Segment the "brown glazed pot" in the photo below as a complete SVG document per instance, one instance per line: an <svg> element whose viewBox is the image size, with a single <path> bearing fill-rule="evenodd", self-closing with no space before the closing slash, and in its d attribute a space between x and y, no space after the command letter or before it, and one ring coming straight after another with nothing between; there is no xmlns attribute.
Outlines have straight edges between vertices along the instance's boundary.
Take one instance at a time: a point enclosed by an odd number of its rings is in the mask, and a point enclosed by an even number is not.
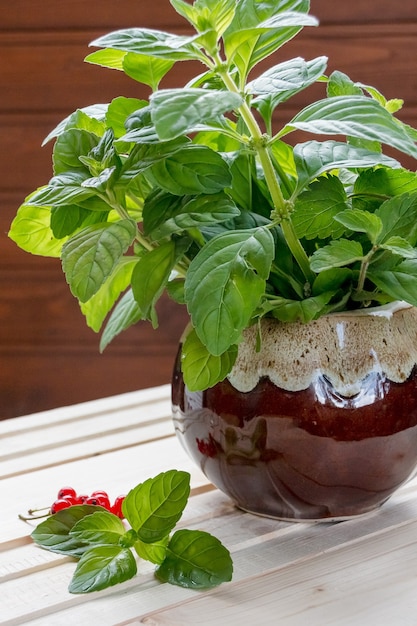
<svg viewBox="0 0 417 626"><path fill-rule="evenodd" d="M414 474L417 464L417 309L400 303L372 309L364 313L343 313L329 315L307 324L283 323L270 319L261 322L262 348L256 353L257 327L249 328L245 333L234 368L226 380L205 391L191 393L184 384L180 368L181 346L179 351L172 382L173 415L176 432L182 444L210 481L231 498L239 508L258 514L290 520L320 520L341 519L369 512L384 503L397 488Z"/></svg>

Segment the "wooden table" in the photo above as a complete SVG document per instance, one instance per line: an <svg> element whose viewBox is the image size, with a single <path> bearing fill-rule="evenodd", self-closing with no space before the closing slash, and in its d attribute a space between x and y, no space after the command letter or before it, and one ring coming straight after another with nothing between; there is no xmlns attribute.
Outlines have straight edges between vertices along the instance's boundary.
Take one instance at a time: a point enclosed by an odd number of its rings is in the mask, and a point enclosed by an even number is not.
<svg viewBox="0 0 417 626"><path fill-rule="evenodd" d="M174 436L170 415L169 386L163 386L0 422L0 546L0 624L37 626L156 625L185 626L197 624L223 626L263 625L280 626L417 626L417 480L410 481L379 512L346 522L321 524L287 523L254 516L237 510L229 500L211 485L189 459ZM34 545L29 536L33 526L18 519L19 514L34 506L49 505L60 487L70 484L83 493L105 488L112 498L159 472L174 468L190 471L192 478L192 496L180 523L185 527L205 530L217 536L232 552L234 563L234 580L210 591L198 592L160 583L153 577L153 564L140 561L136 578L121 585L93 594L72 595L66 590L75 566L70 558L50 553Z"/></svg>

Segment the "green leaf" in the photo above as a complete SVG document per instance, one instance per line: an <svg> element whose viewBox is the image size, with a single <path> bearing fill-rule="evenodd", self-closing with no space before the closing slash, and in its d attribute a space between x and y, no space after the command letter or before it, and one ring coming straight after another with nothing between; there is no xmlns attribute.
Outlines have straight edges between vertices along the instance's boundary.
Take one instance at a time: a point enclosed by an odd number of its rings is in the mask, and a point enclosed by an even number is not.
<svg viewBox="0 0 417 626"><path fill-rule="evenodd" d="M266 303L264 310L274 317L282 322L294 322L299 321L303 323L307 323L315 319L321 314L325 307L334 295L336 291L329 291L324 293L301 300L294 300L278 297L274 297L271 301Z"/></svg>
<svg viewBox="0 0 417 626"><path fill-rule="evenodd" d="M376 210L375 215L381 220L383 227L378 242L384 242L389 238L396 236L402 237L414 245L417 240L417 223L416 219L417 211L417 193L406 193L386 201Z"/></svg>
<svg viewBox="0 0 417 626"><path fill-rule="evenodd" d="M274 242L272 234L266 228L226 232L211 239L200 251L190 264L185 281L185 297L195 330L201 341L213 355L219 356L224 353L234 344L238 343L242 331L247 325L265 290L265 285L274 255Z"/></svg>
<svg viewBox="0 0 417 626"><path fill-rule="evenodd" d="M39 206L61 206L79 203L88 198L92 197L96 193L93 188L83 187L83 183L89 178L89 173L85 172L72 172L68 171L52 178L48 185L40 188L29 197L28 204Z"/></svg>
<svg viewBox="0 0 417 626"><path fill-rule="evenodd" d="M333 241L331 241L330 244L323 247L314 252L311 258L310 264L311 268L314 272L321 272L333 268L351 264L357 261L361 261L363 257L363 252L361 244L356 241L344 239Z"/></svg>
<svg viewBox="0 0 417 626"><path fill-rule="evenodd" d="M279 135L281 137L292 130L297 129L312 133L350 136L387 144L413 157L417 157L417 148L414 142L409 136L404 126L376 101L365 96L339 96L318 101L308 106L295 116Z"/></svg>
<svg viewBox="0 0 417 626"><path fill-rule="evenodd" d="M301 56L279 64L267 70L256 79L248 83L247 88L248 91L257 95L252 102L253 106L259 111L269 128L273 111L279 104L286 101L318 80L325 71L327 63L327 57L318 57L309 61L305 61Z"/></svg>
<svg viewBox="0 0 417 626"><path fill-rule="evenodd" d="M112 100L112 101L109 105L106 117L106 123L113 131L115 138L119 138L126 133L126 129L125 124L128 117L137 111L148 106L147 101L135 99L136 98L128 98L120 96Z"/></svg>
<svg viewBox="0 0 417 626"><path fill-rule="evenodd" d="M57 175L69 171L75 171L80 170L83 172L89 172L79 158L80 155L88 155L91 150L96 147L100 139L96 134L75 128L68 130L57 138L54 148L53 153L54 173Z"/></svg>
<svg viewBox="0 0 417 626"><path fill-rule="evenodd" d="M398 161L379 153L356 147L346 143L329 140L321 142L311 141L299 144L294 147L294 159L297 171L298 178L297 187L295 193L296 194L303 188L320 175L333 169L346 168L366 168L381 164L390 167L399 167Z"/></svg>
<svg viewBox="0 0 417 626"><path fill-rule="evenodd" d="M82 302L86 302L90 298L99 290L118 264L121 257L132 243L136 233L136 224L132 220L127 219L114 223L95 224L82 230L66 242L62 250L62 262L64 271L72 293Z"/></svg>
<svg viewBox="0 0 417 626"><path fill-rule="evenodd" d="M130 52L132 53L127 53L123 60L123 70L128 76L139 82L150 86L153 91L157 90L160 82L173 66L174 61Z"/></svg>
<svg viewBox="0 0 417 626"><path fill-rule="evenodd" d="M192 5L182 0L169 0L177 13L184 17L201 33L212 28L219 38L230 24L234 16L236 4L236 0L198 0Z"/></svg>
<svg viewBox="0 0 417 626"><path fill-rule="evenodd" d="M94 591L98 591L130 579L137 573L137 568L135 559L130 549L123 548L119 546L109 545L98 546L90 547L83 555L79 561L69 587L69 593L86 593Z"/></svg>
<svg viewBox="0 0 417 626"><path fill-rule="evenodd" d="M87 325L98 333L104 321L104 320L120 295L130 284L133 269L137 261L137 257L122 257L119 262L108 279L103 284L97 292L86 302L80 303L80 307L83 314L86 318Z"/></svg>
<svg viewBox="0 0 417 626"><path fill-rule="evenodd" d="M229 62L232 62L238 67L242 82L250 70L259 62L277 50L299 32L304 25L317 25L317 20L308 14L309 2L303 0L275 1L269 0L260 3L256 0L244 0L237 5L235 16L231 25L225 33L224 38L226 56Z"/></svg>
<svg viewBox="0 0 417 626"><path fill-rule="evenodd" d="M183 250L178 248L174 239L162 242L161 245L142 255L137 262L133 271L131 283L133 292L135 299L139 306L142 319L151 319L156 326L156 314L154 310L155 304L162 293L173 269L178 259L182 254Z"/></svg>
<svg viewBox="0 0 417 626"><path fill-rule="evenodd" d="M174 470L170 470L146 481L136 487L127 494L122 506L123 513L130 524L137 534L139 539L146 543L154 543L163 540L172 530L180 518L187 502L190 491L190 475L186 472Z"/></svg>
<svg viewBox="0 0 417 626"><path fill-rule="evenodd" d="M103 352L110 342L119 334L136 323L141 320L141 313L138 305L133 295L133 291L129 289L120 300L114 309L106 325L101 338L100 345L100 352Z"/></svg>
<svg viewBox="0 0 417 626"><path fill-rule="evenodd" d="M339 288L343 288L345 292L349 292L349 288L345 286L348 280L351 280L352 276L352 271L350 268L332 268L319 273L313 283L312 288L312 292L313 296L319 295L323 293L333 291L335 294Z"/></svg>
<svg viewBox="0 0 417 626"><path fill-rule="evenodd" d="M91 46L121 50L156 57L160 57L172 61L192 59L201 59L201 54L195 43L199 39L199 35L189 37L189 36L176 35L157 30L144 28L129 28L115 31L98 38L91 42Z"/></svg>
<svg viewBox="0 0 417 626"><path fill-rule="evenodd" d="M368 269L367 277L381 290L392 297L395 300L399 300L407 302L413 306L417 306L417 259L410 259L402 262L392 270L372 270L372 268Z"/></svg>
<svg viewBox="0 0 417 626"><path fill-rule="evenodd" d="M199 589L211 588L232 579L233 565L229 551L224 547L218 539L205 532L196 530L179 530L173 536L168 546L166 558L156 571L156 576L162 581L188 588Z"/></svg>
<svg viewBox="0 0 417 626"><path fill-rule="evenodd" d="M150 96L150 104L152 119L159 137L163 140L169 140L198 129L201 124L216 120L219 115L237 108L242 104L242 97L236 94L224 91L194 88L192 89L172 89L160 90Z"/></svg>
<svg viewBox="0 0 417 626"><path fill-rule="evenodd" d="M185 148L154 164L146 173L147 178L167 192L179 196L218 193L231 185L231 175L227 163L220 155L209 148L204 146L189 144Z"/></svg>
<svg viewBox="0 0 417 626"><path fill-rule="evenodd" d="M59 136L71 128L83 129L87 131L95 133L97 136L101 136L104 132L106 127L103 122L105 118L108 104L95 104L77 110L62 120L47 136L41 144L44 145L54 138Z"/></svg>
<svg viewBox="0 0 417 626"><path fill-rule="evenodd" d="M76 537L71 536L70 532L76 524L80 520L97 512L103 512L106 510L101 507L92 505L75 505L62 510L49 517L38 525L32 533L31 536L35 543L55 553L65 554L76 557L80 557L89 547L88 543Z"/></svg>
<svg viewBox="0 0 417 626"><path fill-rule="evenodd" d="M57 239L54 235L50 225L51 219L51 209L48 207L38 206L34 206L24 203L19 208L16 215L11 224L8 237L18 245L22 249L36 255L50 257L60 257L61 251L66 239Z"/></svg>
<svg viewBox="0 0 417 626"><path fill-rule="evenodd" d="M338 71L333 71L329 77L327 85L327 93L328 97L351 95L357 95L362 96L363 92L362 88L351 80L347 75L342 72Z"/></svg>
<svg viewBox="0 0 417 626"><path fill-rule="evenodd" d="M365 233L373 244L377 243L383 227L383 222L377 215L357 209L349 209L337 214L334 219L350 230L356 232L361 232Z"/></svg>
<svg viewBox="0 0 417 626"><path fill-rule="evenodd" d="M417 259L417 249L411 245L407 240L398 236L394 236L387 239L380 247L408 259Z"/></svg>
<svg viewBox="0 0 417 626"><path fill-rule="evenodd" d="M347 208L347 199L346 192L343 185L338 177L329 175L321 177L310 185L306 191L299 195L296 200L294 210L291 216L296 233L299 238L313 239L317 238L322 239L332 236L336 238L340 236L345 230L333 219L336 215Z"/></svg>
<svg viewBox="0 0 417 626"><path fill-rule="evenodd" d="M115 515L107 511L99 511L84 517L75 524L70 531L70 536L78 540L83 543L94 544L118 544L120 537L124 535L126 530L122 521Z"/></svg>
<svg viewBox="0 0 417 626"><path fill-rule="evenodd" d="M147 198L144 205L143 212L144 233L157 240L169 235L197 227L201 228L208 224L223 222L232 219L241 213L229 196L223 192L213 194L181 197L158 191Z"/></svg>
<svg viewBox="0 0 417 626"><path fill-rule="evenodd" d="M212 355L202 343L194 330L190 330L182 347L181 358L181 366L185 383L190 391L195 391L204 390L214 386L218 382L224 380L232 368L237 357L238 349L236 345L231 346L226 352L218 356Z"/></svg>
<svg viewBox="0 0 417 626"><path fill-rule="evenodd" d="M155 564L161 564L165 558L168 544L170 538L168 534L166 537L162 539L158 542L152 543L146 543L139 540L134 543L134 548L138 555L143 559L151 562Z"/></svg>
<svg viewBox="0 0 417 626"><path fill-rule="evenodd" d="M123 72L123 60L126 55L126 51L118 50L107 48L107 49L95 51L87 56L84 61L88 63L94 64L111 69L115 69Z"/></svg>

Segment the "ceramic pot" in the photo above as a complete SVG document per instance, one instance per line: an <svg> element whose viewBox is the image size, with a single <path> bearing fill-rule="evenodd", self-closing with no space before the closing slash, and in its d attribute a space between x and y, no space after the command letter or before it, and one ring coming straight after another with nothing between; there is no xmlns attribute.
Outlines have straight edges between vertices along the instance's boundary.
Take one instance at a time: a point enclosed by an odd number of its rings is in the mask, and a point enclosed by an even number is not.
<svg viewBox="0 0 417 626"><path fill-rule="evenodd" d="M390 306L371 309L363 313L331 314L309 324L283 323L271 319L263 320L260 327L261 349L256 351L258 327L252 327L245 331L235 366L226 380L203 392L190 392L184 384L180 368L180 347L172 382L173 417L177 435L185 448L211 482L230 497L240 508L258 514L290 520L319 520L342 519L372 511L386 501L395 490L415 473L417 463L417 309L400 302Z"/></svg>

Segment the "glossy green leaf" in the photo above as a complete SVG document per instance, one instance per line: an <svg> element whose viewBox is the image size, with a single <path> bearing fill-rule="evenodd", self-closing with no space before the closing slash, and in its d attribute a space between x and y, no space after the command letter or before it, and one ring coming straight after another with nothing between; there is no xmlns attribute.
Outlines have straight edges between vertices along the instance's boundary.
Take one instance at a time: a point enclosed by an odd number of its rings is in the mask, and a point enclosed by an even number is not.
<svg viewBox="0 0 417 626"><path fill-rule="evenodd" d="M108 511L99 511L84 517L75 524L70 531L70 536L84 543L93 544L118 544L120 538L126 531L122 520Z"/></svg>
<svg viewBox="0 0 417 626"><path fill-rule="evenodd" d="M236 5L236 0L198 0L192 5L182 0L170 0L172 5L178 13L187 19L199 32L203 32L209 29L213 29L219 38L230 24L234 16Z"/></svg>
<svg viewBox="0 0 417 626"><path fill-rule="evenodd" d="M238 343L242 331L247 325L264 292L266 282L274 255L274 242L272 234L267 229L260 228L251 230L231 231L214 237L203 247L191 263L187 273L185 285L185 295L188 308L196 332L202 342L212 354L218 356L224 353L234 344Z"/></svg>
<svg viewBox="0 0 417 626"><path fill-rule="evenodd" d="M95 224L82 230L66 242L62 250L62 262L64 271L72 293L81 302L85 302L97 292L114 270L122 256L132 243L136 233L136 225L133 221L127 219L114 223Z"/></svg>
<svg viewBox="0 0 417 626"><path fill-rule="evenodd" d="M121 96L114 99L109 105L106 117L107 126L112 129L116 139L122 137L126 132L125 124L128 117L136 111L148 105L146 101L133 98L126 98Z"/></svg>
<svg viewBox="0 0 417 626"><path fill-rule="evenodd" d="M232 219L241 213L229 196L223 192L205 195L179 197L159 192L147 198L144 205L143 214L144 232L155 240L189 229L203 227L208 224L223 222Z"/></svg>
<svg viewBox="0 0 417 626"><path fill-rule="evenodd" d="M377 243L383 227L383 222L377 215L357 209L348 209L337 214L334 219L348 229L355 232L361 232L365 233L373 244Z"/></svg>
<svg viewBox="0 0 417 626"><path fill-rule="evenodd" d="M369 279L381 290L392 297L395 300L405 301L414 306L417 306L417 259L407 259L391 270L375 270L370 268L368 272Z"/></svg>
<svg viewBox="0 0 417 626"><path fill-rule="evenodd" d="M105 326L100 342L100 352L103 352L112 340L123 331L135 324L142 319L140 309L133 295L132 289L129 289L120 300L117 304Z"/></svg>
<svg viewBox="0 0 417 626"><path fill-rule="evenodd" d="M224 380L231 370L237 357L238 350L237 345L233 345L224 353L218 356L212 355L202 343L193 329L188 334L182 347L181 360L181 366L185 383L190 391L198 391L207 389L214 386L218 382Z"/></svg>
<svg viewBox="0 0 417 626"><path fill-rule="evenodd" d="M322 176L308 187L306 191L299 195L296 201L292 219L297 236L300 238L312 239L317 238L324 239L330 236L339 237L344 232L344 228L333 219L336 215L347 208L347 198L345 189L339 178L335 176Z"/></svg>
<svg viewBox="0 0 417 626"><path fill-rule="evenodd" d="M331 241L330 244L323 247L314 252L310 260L311 269L315 272L319 272L333 268L351 264L357 261L361 261L363 257L363 252L361 244L355 240L339 239L341 240Z"/></svg>
<svg viewBox="0 0 417 626"><path fill-rule="evenodd" d="M102 48L109 48L151 56L163 58L167 60L174 61L192 59L200 59L201 56L198 49L195 45L198 36L190 36L176 35L157 30L144 28L129 28L112 32L96 39L89 45Z"/></svg>
<svg viewBox="0 0 417 626"><path fill-rule="evenodd" d="M294 159L297 171L298 180L297 184L296 193L297 193L315 179L324 173L334 169L345 168L368 168L381 164L390 167L399 167L399 163L394 159L379 153L371 152L365 149L359 148L346 143L329 140L324 142L310 141L298 144L294 148Z"/></svg>
<svg viewBox="0 0 417 626"><path fill-rule="evenodd" d="M127 494L122 506L123 513L130 524L137 534L139 539L146 543L154 543L163 540L172 530L180 518L187 502L190 491L190 475L186 472L174 470L170 470L145 481L136 487Z"/></svg>
<svg viewBox="0 0 417 626"><path fill-rule="evenodd" d="M92 505L75 505L60 511L49 517L38 525L32 533L31 536L35 543L53 552L79 557L90 547L88 543L77 537L71 536L70 532L77 523L86 516L89 516L97 512L103 512L106 510L101 507Z"/></svg>
<svg viewBox="0 0 417 626"><path fill-rule="evenodd" d="M406 259L417 259L417 248L413 247L407 240L398 236L394 236L387 239L380 247L384 249L388 250Z"/></svg>
<svg viewBox="0 0 417 626"><path fill-rule="evenodd" d="M107 112L108 104L95 104L77 110L62 120L47 136L41 144L44 145L54 138L59 136L71 128L83 129L90 132L94 132L97 136L101 136L105 130L104 120Z"/></svg>
<svg viewBox="0 0 417 626"><path fill-rule="evenodd" d="M298 321L303 323L307 323L319 316L325 307L334 295L335 291L329 291L316 296L309 297L303 300L293 300L277 297L266 303L266 308L269 314L282 322L294 322Z"/></svg>
<svg viewBox="0 0 417 626"><path fill-rule="evenodd" d="M96 147L100 139L93 133L75 128L67 131L58 137L55 143L53 153L54 173L58 174L66 172L79 170L86 171L85 167L78 157L81 155L87 155L92 149Z"/></svg>
<svg viewBox="0 0 417 626"><path fill-rule="evenodd" d="M317 20L308 15L309 4L308 0L282 1L274 1L270 0L260 3L255 0L244 0L237 5L235 16L231 25L224 35L226 57L238 67L242 80L257 63L277 50L284 44L295 36L304 25L317 25Z"/></svg>
<svg viewBox="0 0 417 626"><path fill-rule="evenodd" d="M122 292L124 292L130 284L133 270L137 262L137 257L122 257L119 262L108 279L103 284L97 292L86 302L79 303L81 310L86 319L87 325L98 333L106 317L112 308Z"/></svg>
<svg viewBox="0 0 417 626"><path fill-rule="evenodd" d="M132 274L132 288L135 299L138 304L141 314L142 319L151 319L156 327L156 315L154 311L155 304L163 291L180 254L175 241L168 240L140 257L136 264Z"/></svg>
<svg viewBox="0 0 417 626"><path fill-rule="evenodd" d="M123 71L130 77L139 82L150 86L152 90L157 90L160 82L173 66L174 61L168 60L161 58L130 52L126 54L123 60Z"/></svg>
<svg viewBox="0 0 417 626"><path fill-rule="evenodd" d="M385 202L376 210L375 214L381 221L383 225L381 234L379 238L379 242L385 242L387 238L395 236L402 237L414 245L417 243L417 223L416 219L417 211L417 193L406 193L390 199Z"/></svg>
<svg viewBox="0 0 417 626"><path fill-rule="evenodd" d="M88 63L94 64L111 69L123 71L123 60L127 53L126 51L107 48L105 49L96 51L88 55L84 60Z"/></svg>
<svg viewBox="0 0 417 626"><path fill-rule="evenodd" d="M123 548L119 546L111 545L101 545L88 548L79 561L72 579L69 586L70 593L86 593L94 591L98 591L130 579L137 574L137 567L135 559L130 549Z"/></svg>
<svg viewBox="0 0 417 626"><path fill-rule="evenodd" d="M81 202L91 197L96 193L93 188L83 187L83 183L90 177L86 171L82 172L77 171L75 172L68 171L55 176L51 179L48 185L40 188L28 198L28 203L37 206L63 206Z"/></svg>
<svg viewBox="0 0 417 626"><path fill-rule="evenodd" d="M193 89L168 89L155 92L150 99L150 103L152 119L159 137L163 140L169 140L197 129L203 121L206 123L211 120L215 120L219 115L237 108L243 103L242 98L237 94L226 91L215 91L195 88Z"/></svg>
<svg viewBox="0 0 417 626"><path fill-rule="evenodd" d="M373 141L384 143L416 158L417 154L417 147L414 142L409 136L404 126L376 101L365 96L339 96L318 101L308 106L295 116L278 136L282 136L292 130L297 129L312 133L350 136Z"/></svg>
<svg viewBox="0 0 417 626"><path fill-rule="evenodd" d="M231 185L231 176L229 168L226 162L219 154L204 146L191 144L155 164L146 172L146 177L167 192L179 196L218 193Z"/></svg>
<svg viewBox="0 0 417 626"><path fill-rule="evenodd" d="M156 576L162 581L193 589L209 589L232 579L233 565L229 551L224 547L218 539L205 532L196 530L179 530L173 536L168 546L166 558L156 571Z"/></svg>
<svg viewBox="0 0 417 626"><path fill-rule="evenodd" d="M134 548L137 554L143 559L151 562L155 564L161 564L166 556L167 547L170 538L168 534L166 537L162 539L158 542L152 543L146 543L142 541L138 540L134 543Z"/></svg>
<svg viewBox="0 0 417 626"><path fill-rule="evenodd" d="M54 235L50 225L51 219L51 211L50 207L34 206L25 203L20 206L14 219L13 220L8 234L9 238L25 251L36 255L50 257L60 257L62 247L66 239L57 239Z"/></svg>

